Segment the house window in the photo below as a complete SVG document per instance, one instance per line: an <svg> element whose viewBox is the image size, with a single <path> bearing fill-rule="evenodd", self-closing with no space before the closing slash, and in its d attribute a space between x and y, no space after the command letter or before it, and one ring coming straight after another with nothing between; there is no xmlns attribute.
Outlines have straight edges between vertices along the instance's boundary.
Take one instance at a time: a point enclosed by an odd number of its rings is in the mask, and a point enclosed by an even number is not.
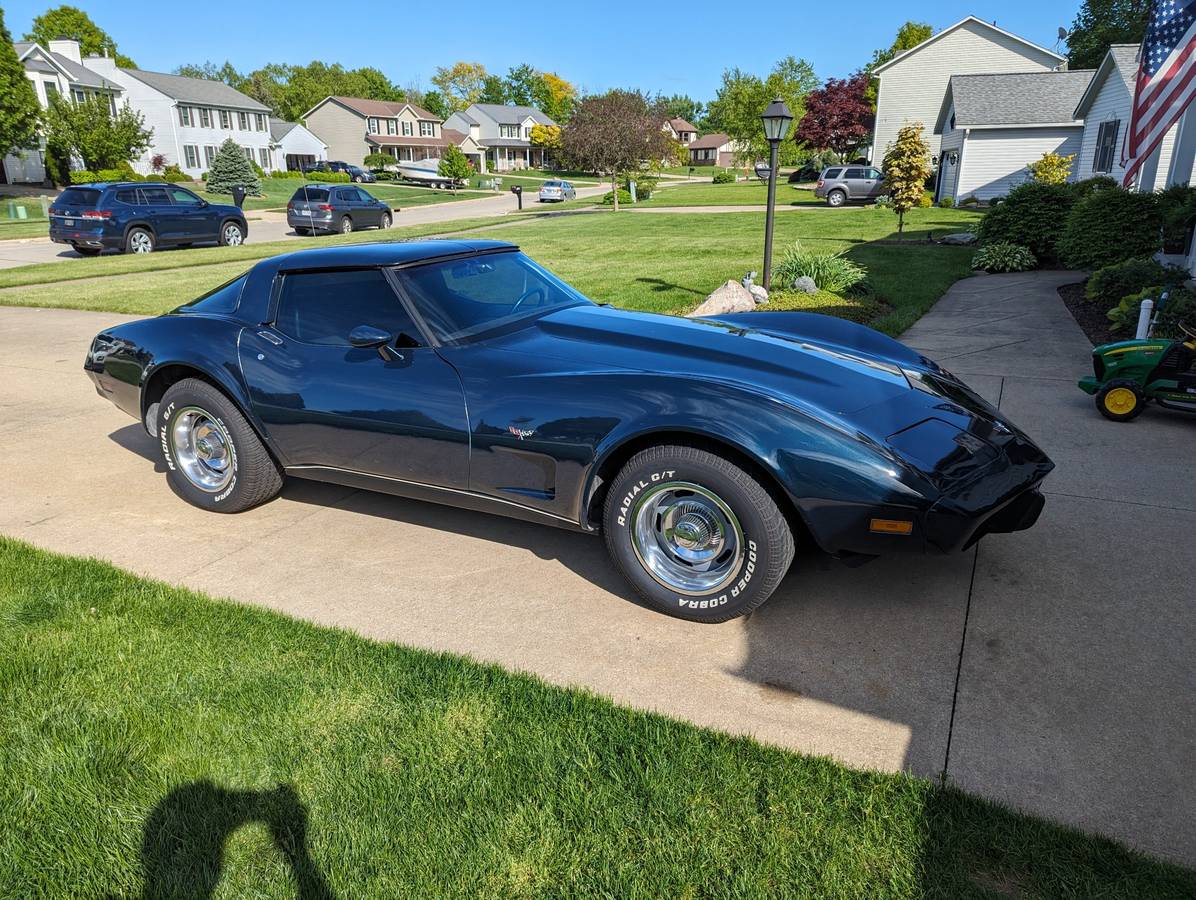
<svg viewBox="0 0 1196 900"><path fill-rule="evenodd" d="M219 111L220 125L222 129L231 130L231 116L229 111L223 109Z"/></svg>
<svg viewBox="0 0 1196 900"><path fill-rule="evenodd" d="M217 147L209 145L204 147L204 153L205 163L208 168L210 168L217 153Z"/></svg>
<svg viewBox="0 0 1196 900"><path fill-rule="evenodd" d="M419 121L419 131L421 137L435 137L435 130L434 123L425 121Z"/></svg>
<svg viewBox="0 0 1196 900"><path fill-rule="evenodd" d="M211 128L211 111L207 108L199 108L199 115L200 125L205 128Z"/></svg>
<svg viewBox="0 0 1196 900"><path fill-rule="evenodd" d="M183 149L187 168L193 169L198 167L198 147L194 145L184 145Z"/></svg>
<svg viewBox="0 0 1196 900"><path fill-rule="evenodd" d="M393 119L386 119L386 133L389 135L397 135L397 122Z"/></svg>
<svg viewBox="0 0 1196 900"><path fill-rule="evenodd" d="M46 99L48 104L56 96L58 95L58 88L56 83L51 81L45 81L44 86Z"/></svg>
<svg viewBox="0 0 1196 900"><path fill-rule="evenodd" d="M243 151L247 159L251 162L255 161L254 160L253 148L249 147L242 147Z"/></svg>
<svg viewBox="0 0 1196 900"><path fill-rule="evenodd" d="M519 126L515 125L500 125L500 137L507 138L519 138L520 134Z"/></svg>
<svg viewBox="0 0 1196 900"><path fill-rule="evenodd" d="M412 136L413 132L413 127L411 122L407 121L402 121L402 134L405 136Z"/></svg>
<svg viewBox="0 0 1196 900"><path fill-rule="evenodd" d="M257 131L262 132L266 131L266 120L264 114L255 114L255 126Z"/></svg>
<svg viewBox="0 0 1196 900"><path fill-rule="evenodd" d="M269 148L259 148L259 157L261 168L268 170L271 168L270 152Z"/></svg>
<svg viewBox="0 0 1196 900"><path fill-rule="evenodd" d="M240 130L249 130L249 115L245 112L238 112L238 126Z"/></svg>
<svg viewBox="0 0 1196 900"><path fill-rule="evenodd" d="M1097 138L1093 167L1093 171L1099 173L1108 173L1112 171L1117 139L1121 121L1115 119L1102 122L1099 127Z"/></svg>
<svg viewBox="0 0 1196 900"><path fill-rule="evenodd" d="M179 124L183 126L192 126L192 116L190 107L180 105L178 108L178 114Z"/></svg>
<svg viewBox="0 0 1196 900"><path fill-rule="evenodd" d="M370 134L379 134L379 126L378 119L374 117L370 117L368 120L368 130Z"/></svg>

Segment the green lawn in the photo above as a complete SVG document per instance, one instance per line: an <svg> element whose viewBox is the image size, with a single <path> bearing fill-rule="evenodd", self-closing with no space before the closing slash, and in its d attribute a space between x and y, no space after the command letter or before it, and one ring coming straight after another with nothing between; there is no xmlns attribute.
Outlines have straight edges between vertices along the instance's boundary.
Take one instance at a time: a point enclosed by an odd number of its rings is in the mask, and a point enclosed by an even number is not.
<svg viewBox="0 0 1196 900"><path fill-rule="evenodd" d="M675 185L657 189L649 199L642 201L636 205L651 206L763 206L767 203L767 185L755 179L729 184L715 184L709 181ZM776 200L778 206L825 206L825 202L814 197L812 190L794 187L786 183L779 183L777 187Z"/></svg>
<svg viewBox="0 0 1196 900"><path fill-rule="evenodd" d="M740 174L748 170L744 169L729 169L719 166L673 166L661 168L661 171L668 174L684 176L689 176L692 167L694 180L704 180L709 181L715 173L725 171L734 171Z"/></svg>
<svg viewBox="0 0 1196 900"><path fill-rule="evenodd" d="M42 198L22 195L12 195L0 194L0 240L16 239L48 235L48 221L42 203ZM52 203L53 198L49 197L47 201ZM21 218L22 210L25 217Z"/></svg>
<svg viewBox="0 0 1196 900"><path fill-rule="evenodd" d="M685 214L679 213L640 214L603 212L544 218L531 216L478 235L512 241L593 298L629 308L670 313L691 311L721 282L761 267L763 217L758 213ZM954 281L970 272L971 249L918 243L928 230L940 233L962 230L979 214L960 209L918 209L907 215L909 246L868 243L894 234L896 221L892 211L870 208L844 211L816 209L785 212L776 219L775 254L778 259L795 240L813 249L845 250L867 269L876 294L867 300L824 293L813 295L778 295L772 309L796 308L842 315L869 322L894 335L913 323ZM288 241L235 248L208 248L138 256L118 256L0 270L0 297L0 304L56 306L152 314L168 310L248 268L250 261L310 244ZM496 225L496 219L476 219L392 229L385 238L412 237ZM380 235L370 232L312 242L378 240ZM71 277L92 279L65 289L61 281Z"/></svg>
<svg viewBox="0 0 1196 900"><path fill-rule="evenodd" d="M456 657L388 645L140 579L99 562L58 556L0 537L0 884L6 897L182 898L223 897L605 896L1024 897L1192 897L1194 873L1144 858L1114 843L1030 818L933 783L908 776L862 772L620 707L599 698Z"/></svg>

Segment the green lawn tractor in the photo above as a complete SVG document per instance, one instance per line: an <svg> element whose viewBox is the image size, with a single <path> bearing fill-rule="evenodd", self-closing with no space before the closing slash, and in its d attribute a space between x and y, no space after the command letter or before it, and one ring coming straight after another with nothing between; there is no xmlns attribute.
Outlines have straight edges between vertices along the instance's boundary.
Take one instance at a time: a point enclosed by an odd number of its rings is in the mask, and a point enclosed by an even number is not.
<svg viewBox="0 0 1196 900"><path fill-rule="evenodd" d="M1196 412L1196 334L1180 324L1179 329L1185 337L1177 340L1141 339L1104 344L1093 348L1094 374L1081 379L1078 384L1081 390L1095 397L1096 407L1103 416L1114 421L1129 421L1136 417L1151 399L1165 408Z"/></svg>

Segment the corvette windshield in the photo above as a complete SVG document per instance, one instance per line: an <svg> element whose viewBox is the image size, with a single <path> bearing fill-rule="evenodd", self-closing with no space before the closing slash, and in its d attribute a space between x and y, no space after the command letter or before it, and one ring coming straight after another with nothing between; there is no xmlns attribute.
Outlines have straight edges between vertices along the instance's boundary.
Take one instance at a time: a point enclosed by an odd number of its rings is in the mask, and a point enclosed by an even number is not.
<svg viewBox="0 0 1196 900"><path fill-rule="evenodd" d="M519 252L503 252L429 264L401 271L401 278L415 305L435 335L442 341L453 342L468 340L510 323L537 316L562 308L592 302Z"/></svg>

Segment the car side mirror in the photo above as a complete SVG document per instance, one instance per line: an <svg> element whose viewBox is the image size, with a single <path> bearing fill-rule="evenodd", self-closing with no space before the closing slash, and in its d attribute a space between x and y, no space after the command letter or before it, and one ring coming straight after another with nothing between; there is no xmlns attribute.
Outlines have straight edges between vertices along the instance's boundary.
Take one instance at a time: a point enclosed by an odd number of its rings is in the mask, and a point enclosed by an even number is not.
<svg viewBox="0 0 1196 900"><path fill-rule="evenodd" d="M361 348L380 347L388 343L391 338L390 334L377 327L363 324L353 328L349 335L350 344L354 347Z"/></svg>

